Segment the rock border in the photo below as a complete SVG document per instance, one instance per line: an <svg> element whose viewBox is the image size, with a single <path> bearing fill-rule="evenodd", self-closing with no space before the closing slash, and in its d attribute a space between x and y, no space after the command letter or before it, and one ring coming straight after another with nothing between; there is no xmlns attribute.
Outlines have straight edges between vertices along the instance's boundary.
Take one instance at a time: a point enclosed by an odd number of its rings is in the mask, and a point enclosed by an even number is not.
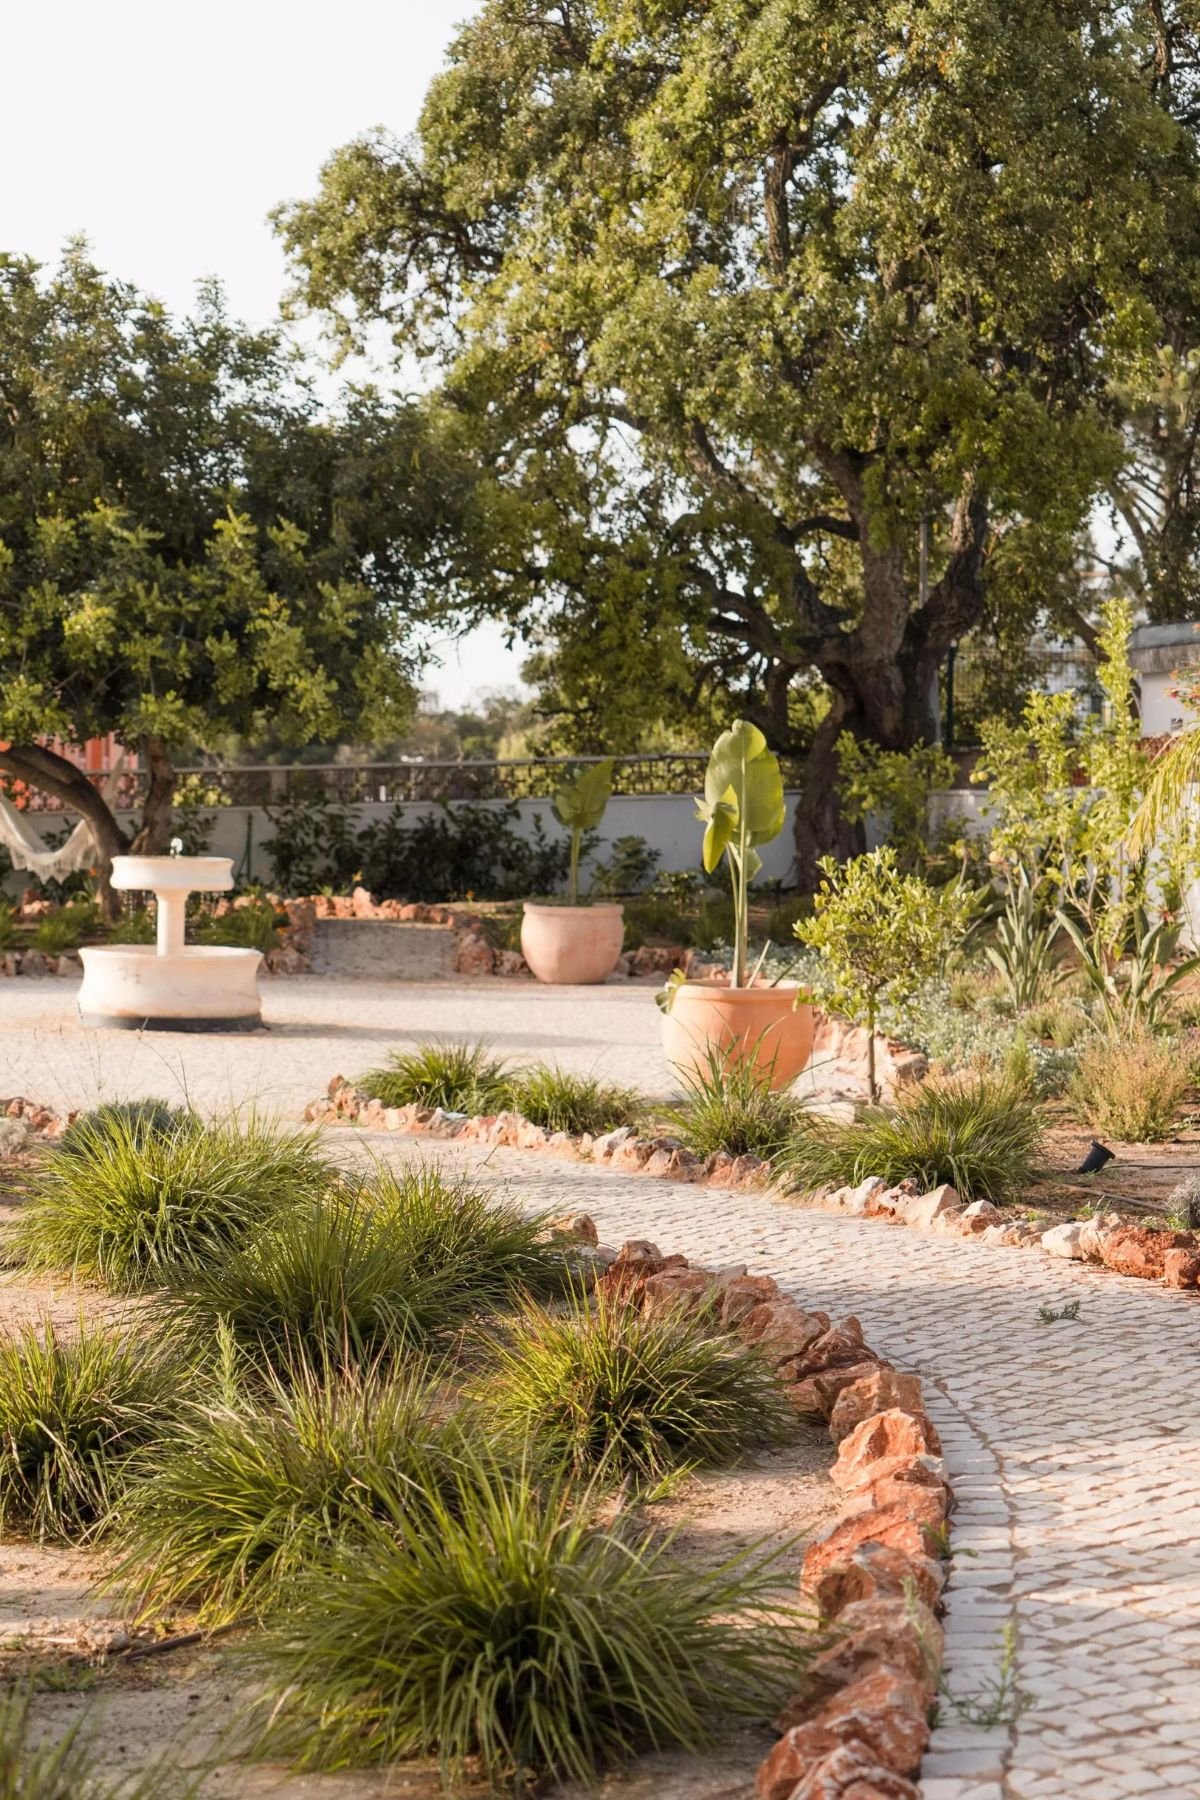
<svg viewBox="0 0 1200 1800"><path fill-rule="evenodd" d="M812 1204L858 1217L878 1219L929 1231L933 1235L974 1240L987 1246L1037 1250L1057 1258L1097 1263L1122 1276L1159 1281L1169 1289L1200 1291L1200 1233L1152 1229L1115 1212L1046 1228L1031 1221L1007 1220L1002 1210L984 1199L965 1206L947 1183L923 1193L912 1180L893 1185L872 1176L854 1187L816 1190L801 1197L775 1189L780 1200ZM550 1133L515 1112L471 1116L415 1105L389 1109L339 1074L331 1080L326 1097L305 1107L304 1118L313 1123L341 1124L577 1157L624 1172L725 1187L771 1189L771 1165L759 1157L718 1151L702 1160L673 1137L644 1138L627 1125L598 1136Z"/></svg>
<svg viewBox="0 0 1200 1800"><path fill-rule="evenodd" d="M944 1634L936 1616L944 1580L952 1497L936 1431L925 1410L920 1377L899 1371L865 1344L860 1323L852 1314L835 1325L824 1311L809 1312L770 1276L749 1274L745 1264L711 1271L679 1255L664 1256L650 1240L629 1240L617 1252L600 1246L593 1219L581 1213L551 1223L556 1230L591 1246L599 1272L595 1286L651 1315L686 1315L712 1309L723 1325L766 1358L802 1419L825 1425L838 1449L831 1477L845 1498L839 1520L805 1550L799 1589L828 1635L802 1692L790 1698L774 1722L781 1737L757 1770L758 1800L826 1800L869 1794L883 1800L918 1800L916 1778L930 1735L929 1714L940 1684Z"/></svg>

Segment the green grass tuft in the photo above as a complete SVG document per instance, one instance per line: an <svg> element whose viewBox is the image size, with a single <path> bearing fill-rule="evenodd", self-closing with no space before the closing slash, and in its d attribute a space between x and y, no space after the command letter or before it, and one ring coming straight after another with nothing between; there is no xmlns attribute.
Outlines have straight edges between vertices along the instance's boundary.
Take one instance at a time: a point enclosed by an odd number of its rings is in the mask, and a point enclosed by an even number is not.
<svg viewBox="0 0 1200 1800"><path fill-rule="evenodd" d="M1024 1085L1006 1076L979 1072L925 1084L902 1095L894 1107L869 1108L855 1124L838 1124L801 1114L792 1141L779 1158L780 1173L795 1192L856 1183L874 1175L894 1184L910 1177L925 1190L950 1182L963 1198L1009 1199L1031 1175L1042 1137L1037 1109Z"/></svg>
<svg viewBox="0 0 1200 1800"><path fill-rule="evenodd" d="M114 1519L122 1552L107 1585L134 1596L143 1616L183 1606L195 1607L202 1625L212 1628L240 1617L263 1617L281 1604L296 1573L327 1557L344 1537L359 1534L372 1516L395 1523L447 1485L463 1439L456 1415L438 1417L435 1379L424 1365L398 1378L382 1370L319 1370L297 1363L284 1378L269 1373L257 1392L230 1392L217 1404L191 1407L143 1480L130 1487Z"/></svg>
<svg viewBox="0 0 1200 1800"><path fill-rule="evenodd" d="M267 1643L268 1704L274 1705L264 1747L285 1750L303 1766L336 1767L436 1755L450 1784L476 1759L486 1776L524 1791L538 1778L591 1780L598 1769L625 1762L642 1747L705 1749L731 1718L761 1719L803 1680L814 1642L779 1600L779 1567L749 1553L713 1571L686 1566L664 1542L597 1528L572 1487L482 1464L462 1472L457 1495L433 1501L429 1518L409 1516L375 1529L297 1583L294 1606Z"/></svg>
<svg viewBox="0 0 1200 1800"><path fill-rule="evenodd" d="M96 1534L126 1484L135 1453L161 1433L178 1411L180 1389L187 1379L177 1358L164 1346L132 1332L90 1324L81 1317L77 1334L62 1338L48 1320L40 1328L28 1324L0 1341L0 1524L6 1530L16 1526L38 1538L74 1543Z"/></svg>
<svg viewBox="0 0 1200 1800"><path fill-rule="evenodd" d="M252 1225L283 1205L296 1205L330 1184L331 1170L319 1159L311 1133L276 1133L260 1121L202 1124L187 1116L169 1134L145 1129L140 1116L114 1107L76 1121L69 1145L51 1150L34 1170L14 1235L15 1252L28 1268L65 1270L124 1292L166 1281L184 1267L207 1261L240 1240Z"/></svg>
<svg viewBox="0 0 1200 1800"><path fill-rule="evenodd" d="M683 1076L686 1096L683 1106L671 1109L666 1117L685 1146L703 1158L722 1150L733 1156L748 1154L770 1159L786 1145L800 1109L792 1096L771 1089L769 1072L760 1071L750 1060L714 1045L708 1049L703 1069Z"/></svg>
<svg viewBox="0 0 1200 1800"><path fill-rule="evenodd" d="M594 1077L576 1074L542 1063L509 1078L504 1105L549 1132L563 1131L575 1137L584 1133L599 1134L623 1125L635 1124L642 1109L638 1094L633 1089L604 1082Z"/></svg>
<svg viewBox="0 0 1200 1800"><path fill-rule="evenodd" d="M678 1314L647 1316L621 1301L598 1296L592 1306L579 1299L563 1313L526 1304L496 1351L481 1402L502 1435L535 1441L550 1457L582 1475L602 1469L646 1488L681 1468L727 1465L754 1447L785 1442L795 1434L797 1416L761 1356L703 1320Z"/></svg>
<svg viewBox="0 0 1200 1800"><path fill-rule="evenodd" d="M362 1090L391 1108L410 1104L472 1114L495 1112L508 1104L506 1097L509 1072L505 1064L490 1057L485 1041L461 1044L433 1041L413 1050L391 1052L385 1067L366 1073L357 1083Z"/></svg>

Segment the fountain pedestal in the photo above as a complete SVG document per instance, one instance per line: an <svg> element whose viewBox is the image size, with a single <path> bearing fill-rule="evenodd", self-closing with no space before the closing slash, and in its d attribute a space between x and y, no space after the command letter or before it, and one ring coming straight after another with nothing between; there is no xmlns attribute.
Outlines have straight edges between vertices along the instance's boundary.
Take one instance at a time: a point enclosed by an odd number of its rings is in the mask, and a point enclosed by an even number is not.
<svg viewBox="0 0 1200 1800"><path fill-rule="evenodd" d="M152 891L156 897L157 940L155 945L111 945L82 949L84 976L79 995L79 1010L84 1026L136 1030L209 1031L254 1029L261 1024L261 1004L256 981L262 954L249 948L184 945L187 897L190 892L221 892L233 888L232 859L200 856L118 856L112 860L112 885L119 890Z"/></svg>

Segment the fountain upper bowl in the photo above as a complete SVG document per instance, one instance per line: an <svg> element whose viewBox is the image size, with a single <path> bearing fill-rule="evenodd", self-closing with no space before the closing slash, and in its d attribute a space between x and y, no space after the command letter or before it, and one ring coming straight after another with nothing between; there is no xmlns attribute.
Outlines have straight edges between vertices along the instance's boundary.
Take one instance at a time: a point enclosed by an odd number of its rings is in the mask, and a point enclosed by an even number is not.
<svg viewBox="0 0 1200 1800"><path fill-rule="evenodd" d="M112 886L119 890L152 891L158 893L174 890L201 891L224 891L233 887L232 859L224 856L115 856L112 860Z"/></svg>

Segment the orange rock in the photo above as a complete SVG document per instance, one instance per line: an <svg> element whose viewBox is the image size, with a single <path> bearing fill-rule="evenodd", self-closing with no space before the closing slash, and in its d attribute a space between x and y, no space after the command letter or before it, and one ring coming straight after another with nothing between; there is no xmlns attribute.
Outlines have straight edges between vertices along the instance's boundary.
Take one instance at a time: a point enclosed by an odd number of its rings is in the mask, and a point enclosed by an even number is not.
<svg viewBox="0 0 1200 1800"><path fill-rule="evenodd" d="M1200 1286L1200 1249L1177 1247L1165 1252L1163 1274L1167 1287L1181 1289Z"/></svg>
<svg viewBox="0 0 1200 1800"><path fill-rule="evenodd" d="M775 1722L781 1732L802 1723L820 1711L832 1693L855 1682L879 1666L887 1666L917 1682L930 1700L936 1691L943 1651L943 1631L929 1607L911 1594L860 1600L845 1607L837 1618L838 1636L814 1661L805 1690L787 1704Z"/></svg>
<svg viewBox="0 0 1200 1800"><path fill-rule="evenodd" d="M876 1477L868 1473L871 1465L887 1459L900 1458L910 1459L926 1455L939 1455L942 1448L936 1432L926 1414L893 1407L864 1419L842 1440L831 1475L834 1484L844 1490L853 1489Z"/></svg>
<svg viewBox="0 0 1200 1800"><path fill-rule="evenodd" d="M849 1562L859 1550L869 1545L881 1545L899 1551L912 1560L928 1559L931 1548L927 1531L900 1505L844 1516L825 1537L809 1545L804 1558L801 1576L801 1593L811 1598L815 1596L825 1576L839 1565Z"/></svg>
<svg viewBox="0 0 1200 1800"><path fill-rule="evenodd" d="M830 1432L836 1442L840 1442L865 1419L876 1413L892 1408L901 1408L910 1412L923 1412L923 1399L920 1378L911 1374L902 1374L888 1368L875 1368L867 1375L841 1388L829 1419Z"/></svg>
<svg viewBox="0 0 1200 1800"><path fill-rule="evenodd" d="M665 1269L659 1273L645 1279L642 1291L643 1310L648 1317L695 1312L712 1290L711 1277L703 1270Z"/></svg>
<svg viewBox="0 0 1200 1800"><path fill-rule="evenodd" d="M821 1373L828 1369L849 1366L855 1363L877 1360L864 1344L861 1327L857 1318L850 1316L837 1325L828 1328L808 1346L797 1360L795 1378L800 1379Z"/></svg>
<svg viewBox="0 0 1200 1800"><path fill-rule="evenodd" d="M802 1416L828 1421L842 1390L876 1373L878 1369L889 1365L870 1360L854 1362L843 1368L829 1369L795 1383L788 1387L788 1396ZM782 1378L789 1380L791 1365L785 1364L780 1372Z"/></svg>
<svg viewBox="0 0 1200 1800"><path fill-rule="evenodd" d="M884 1768L864 1746L851 1743L838 1747L816 1764L792 1791L789 1800L919 1800L920 1788L906 1777Z"/></svg>
<svg viewBox="0 0 1200 1800"><path fill-rule="evenodd" d="M943 1526L950 1508L949 1492L944 1483L925 1485L908 1482L891 1475L855 1492L848 1516L895 1507L902 1508L914 1522L934 1530Z"/></svg>
<svg viewBox="0 0 1200 1800"><path fill-rule="evenodd" d="M945 1578L944 1565L925 1555L911 1556L898 1549L874 1542L859 1545L844 1561L831 1563L815 1583L810 1596L823 1620L839 1618L846 1609L860 1602L900 1597L912 1592L926 1607L932 1608L941 1593Z"/></svg>
<svg viewBox="0 0 1200 1800"><path fill-rule="evenodd" d="M1143 1226L1128 1226L1106 1234L1100 1241L1100 1257L1105 1266L1122 1275L1151 1279L1163 1279L1166 1253L1175 1249L1195 1249L1190 1234L1153 1230Z"/></svg>
<svg viewBox="0 0 1200 1800"><path fill-rule="evenodd" d="M771 1362L778 1365L803 1354L828 1331L828 1317L823 1313L808 1314L793 1301L781 1300L771 1303L771 1316L765 1323L765 1328L751 1339Z"/></svg>
<svg viewBox="0 0 1200 1800"><path fill-rule="evenodd" d="M919 1683L888 1667L878 1667L832 1697L811 1721L789 1729L760 1766L755 1784L759 1800L791 1800L797 1784L811 1774L813 1765L840 1747L857 1744L869 1751L883 1768L904 1775L916 1772L929 1737L926 1693Z"/></svg>
<svg viewBox="0 0 1200 1800"><path fill-rule="evenodd" d="M742 1275L732 1278L723 1284L721 1291L721 1323L729 1328L742 1323L759 1304L778 1298L778 1286L773 1277Z"/></svg>

